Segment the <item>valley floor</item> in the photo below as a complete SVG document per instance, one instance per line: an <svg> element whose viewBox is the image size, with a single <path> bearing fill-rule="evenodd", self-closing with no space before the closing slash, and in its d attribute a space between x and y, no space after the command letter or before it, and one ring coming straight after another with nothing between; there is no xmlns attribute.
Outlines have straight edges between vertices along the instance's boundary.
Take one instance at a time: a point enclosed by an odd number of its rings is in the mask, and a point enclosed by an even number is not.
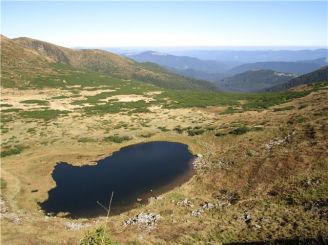
<svg viewBox="0 0 328 245"><path fill-rule="evenodd" d="M174 97L163 98L163 91L154 88L143 94L133 93L122 95L114 94L112 100L124 104L126 110L101 114L96 111L83 113L79 110L89 106L78 101L86 99L92 104L92 96L112 92L107 88L91 88L79 93L58 89L21 90L7 88L2 90L2 100L1 207L1 244L48 244L77 244L91 232L103 226L113 240L125 244L217 244L241 241L269 240L285 238L328 238L328 91L326 85L318 89L275 106L254 110L231 109L228 104L186 108L182 107L168 108L152 102L157 100L174 102ZM129 211L107 219L103 218L71 220L67 218L46 216L40 209L37 203L47 199L47 193L55 184L50 175L56 163L63 161L76 165L91 164L126 145L157 140L180 142L188 145L191 151L199 156L195 163L195 175L185 184L157 197L151 198L148 205L140 205ZM145 224L141 221L131 225L126 221L141 213L157 215L155 220ZM152 106L132 113L128 103L148 103ZM247 102L240 100L240 106Z"/></svg>

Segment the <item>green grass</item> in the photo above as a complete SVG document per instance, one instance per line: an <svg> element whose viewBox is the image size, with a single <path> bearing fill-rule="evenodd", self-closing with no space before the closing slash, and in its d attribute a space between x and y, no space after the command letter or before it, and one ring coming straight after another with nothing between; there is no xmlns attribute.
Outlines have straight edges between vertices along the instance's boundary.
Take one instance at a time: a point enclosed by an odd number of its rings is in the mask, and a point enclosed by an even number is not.
<svg viewBox="0 0 328 245"><path fill-rule="evenodd" d="M121 143L125 141L127 141L131 139L129 136L123 136L115 135L111 135L113 136L108 136L104 138L104 141L117 143Z"/></svg>
<svg viewBox="0 0 328 245"><path fill-rule="evenodd" d="M45 105L49 105L49 102L45 100L23 100L25 101L21 101L20 103L26 104L30 104Z"/></svg>
<svg viewBox="0 0 328 245"><path fill-rule="evenodd" d="M237 128L229 132L229 134L237 135L241 135L246 133L250 131L250 129L248 127L242 126Z"/></svg>
<svg viewBox="0 0 328 245"><path fill-rule="evenodd" d="M6 103L2 103L0 106L1 108L4 107L12 107L13 105Z"/></svg>
<svg viewBox="0 0 328 245"><path fill-rule="evenodd" d="M202 91L170 90L166 90L161 94L156 96L159 102L161 102L164 108L185 108L196 107L219 106L228 106L228 109L223 113L232 113L245 111L250 110L260 110L268 108L272 106L281 104L290 101L290 100L308 95L311 91L294 92L286 91L288 92L270 93L247 94L233 93L211 92ZM241 104L240 100L241 101L245 101L245 103ZM165 100L166 97L169 101Z"/></svg>
<svg viewBox="0 0 328 245"><path fill-rule="evenodd" d="M15 155L19 154L23 151L24 147L20 145L17 145L9 149L2 151L1 151L0 155L1 157L5 157L13 155Z"/></svg>
<svg viewBox="0 0 328 245"><path fill-rule="evenodd" d="M22 110L18 108L11 108L9 109L5 109L0 112L5 113L18 112Z"/></svg>
<svg viewBox="0 0 328 245"><path fill-rule="evenodd" d="M52 110L35 110L33 111L24 111L20 113L21 116L25 118L40 119L42 119L46 121L55 119L60 116L68 114L68 111Z"/></svg>
<svg viewBox="0 0 328 245"><path fill-rule="evenodd" d="M6 189L7 185L7 182L2 178L0 178L0 189L2 190Z"/></svg>
<svg viewBox="0 0 328 245"><path fill-rule="evenodd" d="M129 114L136 113L143 113L150 112L148 108L149 104L144 101L138 101L134 102L117 102L109 103L102 105L96 105L84 108L84 112L87 114L102 114L111 113L128 112Z"/></svg>
<svg viewBox="0 0 328 245"><path fill-rule="evenodd" d="M204 129L195 127L196 128L188 129L187 128L187 132L189 136L194 136L203 134L205 131Z"/></svg>
<svg viewBox="0 0 328 245"><path fill-rule="evenodd" d="M86 236L81 240L80 245L119 245L119 243L113 240L112 239L109 234L110 233L106 232L104 228L102 226L94 231L92 231L86 234Z"/></svg>

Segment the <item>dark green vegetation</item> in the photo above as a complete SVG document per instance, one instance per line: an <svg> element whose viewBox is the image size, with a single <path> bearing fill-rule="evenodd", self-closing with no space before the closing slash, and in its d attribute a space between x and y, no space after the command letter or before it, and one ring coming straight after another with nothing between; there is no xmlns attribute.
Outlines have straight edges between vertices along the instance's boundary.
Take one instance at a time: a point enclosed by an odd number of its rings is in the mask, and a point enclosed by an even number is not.
<svg viewBox="0 0 328 245"><path fill-rule="evenodd" d="M281 91L294 87L305 84L312 84L322 82L327 82L328 80L328 66L325 66L325 67L307 74L301 76L293 79L287 82L280 85L274 86L266 90L269 91Z"/></svg>
<svg viewBox="0 0 328 245"><path fill-rule="evenodd" d="M45 105L45 106L49 104L49 102L44 100L23 100L25 101L21 101L21 103L26 104L31 104L42 105L40 106L44 105Z"/></svg>
<svg viewBox="0 0 328 245"><path fill-rule="evenodd" d="M237 135L241 135L247 133L249 130L250 132L250 129L244 126L240 127L239 127L229 132L229 134Z"/></svg>
<svg viewBox="0 0 328 245"><path fill-rule="evenodd" d="M2 178L0 178L0 189L2 190L6 189L7 185L7 182Z"/></svg>
<svg viewBox="0 0 328 245"><path fill-rule="evenodd" d="M83 245L118 245L120 244L116 242L112 240L112 239L102 226L94 231L89 232L82 240L80 244Z"/></svg>
<svg viewBox="0 0 328 245"><path fill-rule="evenodd" d="M286 62L281 61L265 62L260 62L244 64L234 68L229 71L230 73L235 74L240 73L251 70L271 70L284 73L289 73L300 74L300 75L308 73L321 68L323 65L328 64L325 62L325 58L321 58L317 59L304 61Z"/></svg>
<svg viewBox="0 0 328 245"><path fill-rule="evenodd" d="M11 155L15 155L19 154L23 151L24 147L20 145L18 145L11 147L6 149L6 148L1 151L0 156L1 157L6 157Z"/></svg>
<svg viewBox="0 0 328 245"><path fill-rule="evenodd" d="M219 106L230 106L231 112L237 108L237 111L258 110L265 109L270 107L276 105L287 102L293 99L298 98L305 96L311 92L311 90L307 91L297 92L283 92L277 93L255 94L239 94L227 93L215 92L193 91L168 90L163 93L156 98L168 98L173 102L164 104L165 108L183 108L196 107ZM245 103L241 103L242 100Z"/></svg>
<svg viewBox="0 0 328 245"><path fill-rule="evenodd" d="M123 136L115 135L111 135L113 136L108 136L104 138L104 141L112 142L117 143L122 143L123 141L127 141L131 139L129 136Z"/></svg>
<svg viewBox="0 0 328 245"><path fill-rule="evenodd" d="M242 92L261 92L273 86L278 85L285 83L295 77L295 75L290 73L284 73L278 72L271 70L249 70L251 71L246 71L242 73L237 74L233 76L225 78L221 80L216 83L220 89L225 91Z"/></svg>
<svg viewBox="0 0 328 245"><path fill-rule="evenodd" d="M46 120L46 121L54 119L60 116L60 115L64 115L68 113L69 112L57 110L35 110L33 111L24 111L20 113L21 116L26 118L41 119Z"/></svg>

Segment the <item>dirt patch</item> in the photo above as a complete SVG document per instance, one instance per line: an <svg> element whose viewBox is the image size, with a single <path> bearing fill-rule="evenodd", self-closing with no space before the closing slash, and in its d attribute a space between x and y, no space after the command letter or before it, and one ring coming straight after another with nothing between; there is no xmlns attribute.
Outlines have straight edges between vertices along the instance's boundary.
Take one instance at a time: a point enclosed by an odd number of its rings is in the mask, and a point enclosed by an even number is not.
<svg viewBox="0 0 328 245"><path fill-rule="evenodd" d="M102 101L109 102L107 101L114 100L120 102L134 102L144 100L142 101L149 102L154 100L155 99L148 97L140 95L132 94L131 94L129 95L117 95L109 97L105 99L101 100Z"/></svg>

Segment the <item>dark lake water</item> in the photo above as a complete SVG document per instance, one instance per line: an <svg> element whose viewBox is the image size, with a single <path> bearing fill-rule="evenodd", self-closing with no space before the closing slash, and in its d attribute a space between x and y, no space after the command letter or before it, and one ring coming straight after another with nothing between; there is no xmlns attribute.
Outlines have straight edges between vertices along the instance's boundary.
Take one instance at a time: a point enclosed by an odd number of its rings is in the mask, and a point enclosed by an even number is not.
<svg viewBox="0 0 328 245"><path fill-rule="evenodd" d="M67 163L61 162L55 166L52 176L56 183L56 187L48 191L49 199L39 205L47 213L57 214L60 212L68 212L70 218L91 217L106 215L106 211L96 202L100 202L103 206L108 206L112 191L114 191L111 214L117 214L131 208L138 203L137 199L142 202L146 201L148 197L155 196L176 186L181 184L191 177L193 170L192 162L195 158L189 151L187 145L179 143L165 142L159 141L133 145L121 149L110 156L98 161L96 165L92 166L73 166Z"/></svg>

